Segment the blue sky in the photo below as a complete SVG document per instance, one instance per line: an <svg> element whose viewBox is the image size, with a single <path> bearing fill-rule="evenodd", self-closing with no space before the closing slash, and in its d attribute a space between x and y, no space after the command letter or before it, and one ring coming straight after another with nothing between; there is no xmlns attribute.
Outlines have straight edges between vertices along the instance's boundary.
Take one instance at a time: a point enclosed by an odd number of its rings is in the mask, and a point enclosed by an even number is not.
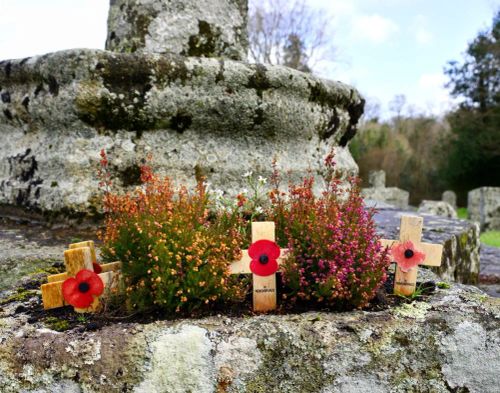
<svg viewBox="0 0 500 393"><path fill-rule="evenodd" d="M336 57L331 61L323 61L318 64L318 71L324 77L342 81L355 85L368 99L380 102L384 114L388 113L387 103L397 94L405 94L407 102L419 112L440 114L452 104L444 85L446 79L443 74L443 68L447 61L455 59L460 60L468 41L474 38L478 31L490 26L494 11L500 7L500 0L306 0L310 6L323 9L331 18L331 30L332 44L336 49ZM109 0L0 0L0 59L18 58L76 47L103 48L106 35L106 22Z"/></svg>

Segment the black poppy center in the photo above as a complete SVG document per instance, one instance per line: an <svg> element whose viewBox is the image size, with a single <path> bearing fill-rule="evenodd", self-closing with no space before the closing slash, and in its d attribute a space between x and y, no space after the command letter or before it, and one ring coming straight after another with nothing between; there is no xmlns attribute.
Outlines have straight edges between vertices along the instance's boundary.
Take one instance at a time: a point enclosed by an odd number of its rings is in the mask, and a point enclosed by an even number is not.
<svg viewBox="0 0 500 393"><path fill-rule="evenodd" d="M269 261L269 257L265 254L261 254L259 258L259 262L262 264L267 264Z"/></svg>
<svg viewBox="0 0 500 393"><path fill-rule="evenodd" d="M404 254L405 258L409 259L409 258L413 257L414 253L413 250L409 249L405 250Z"/></svg>
<svg viewBox="0 0 500 393"><path fill-rule="evenodd" d="M78 287L79 291L82 293L86 293L90 288L89 284L85 282L81 282Z"/></svg>

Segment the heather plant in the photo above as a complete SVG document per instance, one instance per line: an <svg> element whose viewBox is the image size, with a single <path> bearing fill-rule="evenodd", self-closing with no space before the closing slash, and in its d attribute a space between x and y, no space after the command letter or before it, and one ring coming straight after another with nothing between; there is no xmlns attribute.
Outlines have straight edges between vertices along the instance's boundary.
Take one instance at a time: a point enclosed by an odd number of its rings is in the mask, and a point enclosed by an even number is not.
<svg viewBox="0 0 500 393"><path fill-rule="evenodd" d="M105 260L120 260L123 264L122 270L128 309L141 311L160 310L168 314L193 311L208 307L216 303L241 300L244 294L243 285L230 276L229 263L241 257L241 222L238 215L228 210L209 211L210 201L204 184L200 182L194 192L189 192L184 186L176 189L169 178L161 178L153 174L147 166L143 166L141 179L144 185L131 192L119 195L109 191L109 176L107 172L107 159L102 151L102 175L106 189L104 197L104 206L106 214L105 229L101 236L103 243L102 253Z"/></svg>
<svg viewBox="0 0 500 393"><path fill-rule="evenodd" d="M272 204L269 213L270 218L276 221L278 241L288 245L288 256L282 265L283 297L286 302L311 301L335 308L360 307L366 306L386 279L386 272L389 262L387 251L383 249L378 241L372 216L373 212L365 209L357 179L351 179L349 189L342 188L334 170L333 156L329 156L326 161L327 175L327 188L318 198L313 192L314 181L313 177L306 179L300 184L290 184L288 193L280 192L276 182L277 175L274 176L274 188L270 193Z"/></svg>

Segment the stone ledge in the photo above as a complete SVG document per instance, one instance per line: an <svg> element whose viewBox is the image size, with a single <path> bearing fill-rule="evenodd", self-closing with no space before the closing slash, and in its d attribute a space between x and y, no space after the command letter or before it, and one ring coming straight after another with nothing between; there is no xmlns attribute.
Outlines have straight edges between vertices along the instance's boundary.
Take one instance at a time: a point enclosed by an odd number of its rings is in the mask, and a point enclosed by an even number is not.
<svg viewBox="0 0 500 393"><path fill-rule="evenodd" d="M94 331L79 332L75 330L58 333L40 323L30 324L23 313L16 313L19 302L8 304L0 313L0 390L6 393L22 391L85 391L90 393L103 391L166 392L173 393L191 391L201 393L224 392L272 392L333 393L370 391L383 393L413 391L451 392L458 391L493 393L498 391L498 370L500 366L500 346L499 337L500 299L490 298L474 287L452 284L451 289L439 290L426 302L415 302L378 312L357 311L340 313L312 312L293 315L265 315L243 318L215 317L144 324L119 323ZM431 277L428 273L421 277L427 280Z"/></svg>

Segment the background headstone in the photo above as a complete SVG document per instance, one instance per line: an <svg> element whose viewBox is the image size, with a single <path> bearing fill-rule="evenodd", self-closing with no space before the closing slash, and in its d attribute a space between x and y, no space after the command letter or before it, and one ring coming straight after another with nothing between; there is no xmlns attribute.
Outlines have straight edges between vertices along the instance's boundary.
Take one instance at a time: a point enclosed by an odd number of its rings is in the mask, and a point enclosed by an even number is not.
<svg viewBox="0 0 500 393"><path fill-rule="evenodd" d="M479 222L482 230L500 230L500 187L482 187L470 191L468 194L468 211L469 219Z"/></svg>
<svg viewBox="0 0 500 393"><path fill-rule="evenodd" d="M452 209L457 209L457 205L456 201L457 199L455 191L447 190L443 192L442 197L442 201L446 202L452 206L454 208Z"/></svg>
<svg viewBox="0 0 500 393"><path fill-rule="evenodd" d="M108 34L106 44L106 49L119 52L130 53L136 52L143 53L156 53L161 54L170 53L186 56L209 57L221 57L236 60L245 60L248 46L247 31L246 27L248 7L246 0L111 0L108 22Z"/></svg>
<svg viewBox="0 0 500 393"><path fill-rule="evenodd" d="M418 209L418 213L424 213L450 218L457 218L457 214L455 209L449 203L442 201L423 200L420 204Z"/></svg>
<svg viewBox="0 0 500 393"><path fill-rule="evenodd" d="M381 170L376 171L370 171L369 176L369 182L371 187L362 189L362 197L371 205L377 207L381 207L389 205L396 208L405 209L409 207L409 192L395 187L385 187L386 176L385 171ZM376 205L380 202L380 206Z"/></svg>
<svg viewBox="0 0 500 393"><path fill-rule="evenodd" d="M373 170L369 172L369 183L372 188L385 188L386 180L386 175L384 170Z"/></svg>

